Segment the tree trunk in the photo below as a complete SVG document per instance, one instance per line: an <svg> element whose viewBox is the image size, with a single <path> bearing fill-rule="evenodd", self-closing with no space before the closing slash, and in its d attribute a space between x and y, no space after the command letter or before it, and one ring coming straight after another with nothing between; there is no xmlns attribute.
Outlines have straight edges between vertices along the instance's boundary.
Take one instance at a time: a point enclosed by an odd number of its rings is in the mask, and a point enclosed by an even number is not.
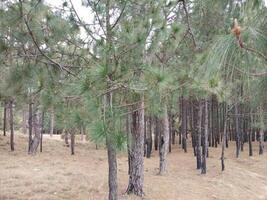
<svg viewBox="0 0 267 200"><path fill-rule="evenodd" d="M33 104L31 101L29 104L29 112L28 117L29 131L28 146L28 152L30 155L30 150L32 142L32 126L33 122L32 124L33 117L32 108Z"/></svg>
<svg viewBox="0 0 267 200"><path fill-rule="evenodd" d="M51 122L50 127L50 137L52 137L54 132L54 109L52 106L51 113L51 120L50 124Z"/></svg>
<svg viewBox="0 0 267 200"><path fill-rule="evenodd" d="M10 118L9 116L10 126L10 143L11 151L14 151L14 129L13 114L13 100L10 100L9 104Z"/></svg>
<svg viewBox="0 0 267 200"><path fill-rule="evenodd" d="M249 145L249 156L253 156L252 142L252 138L253 126L253 115L250 114L249 119L250 117L249 122L249 131L248 129L249 133L248 137Z"/></svg>
<svg viewBox="0 0 267 200"><path fill-rule="evenodd" d="M163 126L163 136L161 137L160 144L160 163L159 174L163 175L166 171L167 161L167 157L169 142L169 124L168 113L167 106L165 103L164 107L164 111Z"/></svg>
<svg viewBox="0 0 267 200"><path fill-rule="evenodd" d="M117 154L116 150L116 146L114 140L114 133L112 130L114 130L113 124L112 121L112 93L110 92L103 97L105 98L104 105L104 122L111 131L110 131L106 133L106 141L108 158L108 162L109 170L108 174L109 194L109 200L117 200L118 198L118 194L117 189L118 191L117 180L117 161L116 154ZM111 113L111 116L108 116L106 120L106 107L108 108L108 112ZM143 159L143 152L142 150L141 156Z"/></svg>
<svg viewBox="0 0 267 200"><path fill-rule="evenodd" d="M67 130L63 130L64 135L64 139L66 147L69 147L69 137L68 136L69 134Z"/></svg>
<svg viewBox="0 0 267 200"><path fill-rule="evenodd" d="M187 132L186 134L187 128L187 113L186 111L187 107L187 103L183 96L182 95L181 100L182 113L181 116L182 122L181 126L182 138L182 149L183 147L185 154L187 151L186 136Z"/></svg>
<svg viewBox="0 0 267 200"><path fill-rule="evenodd" d="M28 120L27 114L28 110L27 112L27 107L23 106L22 113L23 117L22 115L23 119L22 124L23 122L22 126L22 130L23 134L25 134L26 136L27 132L27 118Z"/></svg>
<svg viewBox="0 0 267 200"><path fill-rule="evenodd" d="M71 136L71 155L74 155L75 153L75 131L72 127L71 130L71 134L70 132Z"/></svg>
<svg viewBox="0 0 267 200"><path fill-rule="evenodd" d="M239 122L239 116L238 105L239 104L235 105L235 119L236 135L236 155L237 159L239 157L240 145L240 137Z"/></svg>
<svg viewBox="0 0 267 200"><path fill-rule="evenodd" d="M197 146L196 151L197 157L196 155L197 163L197 169L200 169L201 167L201 139L202 123L202 113L203 107L201 99L199 102L198 118L197 122L198 124L197 139Z"/></svg>
<svg viewBox="0 0 267 200"><path fill-rule="evenodd" d="M263 154L264 144L264 116L263 107L264 106L260 105L260 128L259 143L259 155L262 155Z"/></svg>
<svg viewBox="0 0 267 200"><path fill-rule="evenodd" d="M41 131L40 146L40 152L42 152L43 148L43 140L44 126L44 111L42 112L41 121Z"/></svg>
<svg viewBox="0 0 267 200"><path fill-rule="evenodd" d="M225 147L226 137L227 121L228 119L228 110L225 115L224 123L224 127L222 141L222 146L221 161L222 171L223 171L225 170L224 157L225 159L224 154Z"/></svg>
<svg viewBox="0 0 267 200"><path fill-rule="evenodd" d="M206 174L206 160L208 149L208 101L206 98L205 103L205 118L204 125L205 131L203 135L203 141L202 158L202 163L201 174Z"/></svg>
<svg viewBox="0 0 267 200"><path fill-rule="evenodd" d="M33 114L33 124L34 134L34 138L32 140L30 147L30 154L36 154L38 147L40 143L41 135L42 124L41 113L37 111L37 112Z"/></svg>
<svg viewBox="0 0 267 200"><path fill-rule="evenodd" d="M6 131L7 117L7 103L8 102L4 101L4 109L3 124L3 135L6 136Z"/></svg>
<svg viewBox="0 0 267 200"><path fill-rule="evenodd" d="M157 117L155 117L155 121L153 122L155 122L154 131L154 143L155 151L159 150L158 149L159 139L159 134L160 136L159 131L159 122Z"/></svg>
<svg viewBox="0 0 267 200"><path fill-rule="evenodd" d="M136 109L132 114L132 127L131 136L132 140L131 157L129 183L127 190L127 194L133 193L138 196L143 197L144 195L143 189L144 179L144 159L143 155L144 149L144 131L145 127L144 120L144 98L142 95L141 99L142 98L140 106L138 110Z"/></svg>
<svg viewBox="0 0 267 200"><path fill-rule="evenodd" d="M147 155L146 153L147 158L150 158L151 157L152 147L152 129L153 131L152 122L153 124L152 119L152 117L149 117L148 120L149 124L148 131L148 136L146 141L147 145Z"/></svg>

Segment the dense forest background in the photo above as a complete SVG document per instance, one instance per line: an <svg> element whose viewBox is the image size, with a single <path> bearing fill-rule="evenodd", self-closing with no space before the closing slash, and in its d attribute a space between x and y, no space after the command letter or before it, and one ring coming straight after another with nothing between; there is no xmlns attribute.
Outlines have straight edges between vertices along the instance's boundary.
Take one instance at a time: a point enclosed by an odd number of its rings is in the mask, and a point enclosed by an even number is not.
<svg viewBox="0 0 267 200"><path fill-rule="evenodd" d="M75 138L80 135L95 144L96 149L107 149L109 200L118 199L117 166L117 154L123 152L127 153L128 175L129 180L126 193L144 197L144 159L149 159L153 153L158 152L158 175L165 175L168 170L168 155L179 146L190 157L195 157L197 169L203 174L210 173L207 164L211 152L220 149L219 162L222 171L227 170L226 149L235 147L233 154L238 159L242 153L253 157L255 147L258 155L262 155L264 151L264 143L267 138L267 8L263 1L257 0L157 0L87 0L80 3L90 12L91 19L84 19L76 8L71 0L64 0L60 6L52 6L43 0L1 0L0 5L0 93L3 136L9 137L10 150L16 152L16 134L27 137L27 153L36 157L43 151L43 134L60 135L75 157Z"/></svg>

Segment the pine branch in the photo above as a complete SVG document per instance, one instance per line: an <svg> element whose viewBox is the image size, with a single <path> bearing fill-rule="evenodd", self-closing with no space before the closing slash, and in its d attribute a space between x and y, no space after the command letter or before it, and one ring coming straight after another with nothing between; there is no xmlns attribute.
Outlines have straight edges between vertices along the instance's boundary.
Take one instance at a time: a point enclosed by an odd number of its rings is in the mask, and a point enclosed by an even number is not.
<svg viewBox="0 0 267 200"><path fill-rule="evenodd" d="M33 42L37 49L42 55L43 56L48 60L50 61L52 65L54 65L58 67L62 70L66 71L67 73L72 75L74 76L76 75L64 66L58 63L44 53L41 49L37 41L34 36L33 32L30 27L28 22L23 13L23 5L22 0L19 0L20 4L20 8L21 16L22 17L25 24L27 28L29 34Z"/></svg>

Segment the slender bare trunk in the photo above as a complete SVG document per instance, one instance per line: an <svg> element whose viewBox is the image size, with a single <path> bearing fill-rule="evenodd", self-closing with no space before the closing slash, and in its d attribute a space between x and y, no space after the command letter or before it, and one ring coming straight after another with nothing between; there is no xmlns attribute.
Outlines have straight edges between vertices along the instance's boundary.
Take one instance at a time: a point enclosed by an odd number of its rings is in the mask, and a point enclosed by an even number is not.
<svg viewBox="0 0 267 200"><path fill-rule="evenodd" d="M206 174L206 160L208 148L208 101L206 98L205 103L205 117L204 126L205 130L203 131L205 131L203 135L203 142L202 157L202 161L201 174Z"/></svg>
<svg viewBox="0 0 267 200"><path fill-rule="evenodd" d="M33 104L31 101L29 104L29 110L28 119L29 131L28 146L28 153L30 153L30 151L32 140L32 123L33 117L32 108Z"/></svg>
<svg viewBox="0 0 267 200"><path fill-rule="evenodd" d="M74 155L75 153L75 129L71 128L71 134L70 132L71 136L71 155Z"/></svg>
<svg viewBox="0 0 267 200"><path fill-rule="evenodd" d="M41 121L41 131L40 146L40 152L42 152L43 148L43 140L44 126L44 111L42 112Z"/></svg>
<svg viewBox="0 0 267 200"><path fill-rule="evenodd" d="M7 103L8 102L4 101L4 109L3 124L3 135L6 136L6 131L7 117Z"/></svg>
<svg viewBox="0 0 267 200"><path fill-rule="evenodd" d="M197 169L200 169L201 167L201 139L202 123L202 115L203 105L201 99L199 102L198 110L199 108L198 113L198 118L197 123L198 123L197 140L196 156L197 162Z"/></svg>
<svg viewBox="0 0 267 200"><path fill-rule="evenodd" d="M14 129L13 114L13 100L10 100L9 104L10 118L9 116L10 128L10 143L11 151L14 151Z"/></svg>
<svg viewBox="0 0 267 200"><path fill-rule="evenodd" d="M51 122L50 127L50 137L52 137L54 132L54 109L52 106L51 113L51 120L50 124Z"/></svg>

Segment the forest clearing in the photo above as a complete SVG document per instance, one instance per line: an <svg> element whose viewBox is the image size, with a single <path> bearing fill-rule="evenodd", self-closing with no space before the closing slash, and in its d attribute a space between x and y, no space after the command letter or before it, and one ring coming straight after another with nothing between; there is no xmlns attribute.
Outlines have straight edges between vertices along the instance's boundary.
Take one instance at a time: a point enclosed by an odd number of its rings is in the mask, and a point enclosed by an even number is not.
<svg viewBox="0 0 267 200"><path fill-rule="evenodd" d="M172 200L267 200L267 157L266 153L267 131L267 0L0 0L0 200L22 199L43 200L63 199L76 200L127 200L131 199Z"/></svg>
<svg viewBox="0 0 267 200"><path fill-rule="evenodd" d="M93 144L86 142L78 142L76 146L76 154L74 158L70 156L64 145L64 141L59 138L45 138L44 145L45 150L40 155L33 157L29 157L24 153L27 148L27 138L23 135L19 135L16 140L18 144L16 153L9 152L7 145L8 141L2 135L0 138L0 164L1 168L0 173L1 181L0 200L10 200L14 199L27 200L49 199L54 200L58 199L61 200L75 199L88 200L105 199L108 191L107 178L108 165L106 161L107 157L105 149L101 148L97 150ZM154 152L151 158L145 160L144 166L146 199L151 200L159 200L163 199L174 200L194 199L203 200L222 200L226 199L237 200L243 199L252 200L267 200L267 155L250 157L246 154L241 154L240 158L236 159L234 155L234 148L229 148L226 152L226 162L228 167L226 171L222 173L220 167L220 148L213 149L207 163L207 168L209 171L204 178L195 170L195 160L190 149L188 153L192 156L185 155L181 148L177 147L168 157L168 171L165 177L158 175L158 152ZM125 193L128 180L127 172L128 168L127 163L127 155L121 152L118 156L118 181L119 199L126 200L139 200L132 195L128 196ZM257 150L256 146L254 149L255 155ZM234 144L229 146L234 147Z"/></svg>

